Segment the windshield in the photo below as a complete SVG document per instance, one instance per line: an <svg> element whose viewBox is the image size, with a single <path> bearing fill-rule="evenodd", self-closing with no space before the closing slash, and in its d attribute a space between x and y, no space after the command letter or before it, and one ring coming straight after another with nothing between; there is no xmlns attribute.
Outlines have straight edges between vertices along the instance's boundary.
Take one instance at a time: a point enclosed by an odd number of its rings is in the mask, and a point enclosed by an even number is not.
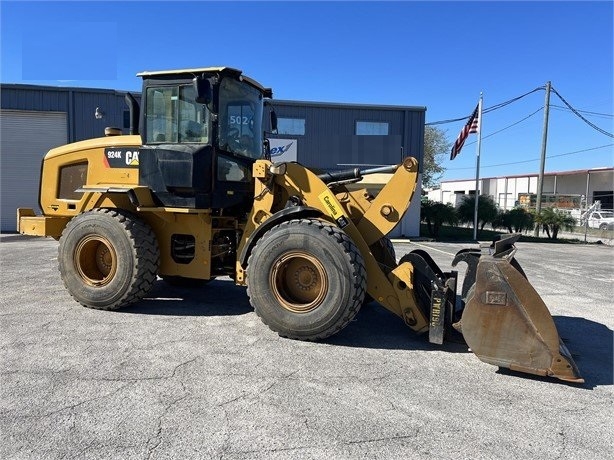
<svg viewBox="0 0 614 460"><path fill-rule="evenodd" d="M255 159L261 158L263 153L262 134L263 102L263 96L258 90L246 83L229 78L224 78L220 84L219 99L219 146L222 150Z"/></svg>

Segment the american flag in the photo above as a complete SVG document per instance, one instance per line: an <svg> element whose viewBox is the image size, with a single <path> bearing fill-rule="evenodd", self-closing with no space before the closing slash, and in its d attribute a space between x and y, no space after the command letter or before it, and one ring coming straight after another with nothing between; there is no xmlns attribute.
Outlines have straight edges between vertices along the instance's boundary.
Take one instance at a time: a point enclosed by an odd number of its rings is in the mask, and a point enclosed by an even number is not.
<svg viewBox="0 0 614 460"><path fill-rule="evenodd" d="M469 134L479 132L479 104L478 104L469 119L466 125L462 129L459 134L452 148L451 153L450 160L453 160L460 152Z"/></svg>

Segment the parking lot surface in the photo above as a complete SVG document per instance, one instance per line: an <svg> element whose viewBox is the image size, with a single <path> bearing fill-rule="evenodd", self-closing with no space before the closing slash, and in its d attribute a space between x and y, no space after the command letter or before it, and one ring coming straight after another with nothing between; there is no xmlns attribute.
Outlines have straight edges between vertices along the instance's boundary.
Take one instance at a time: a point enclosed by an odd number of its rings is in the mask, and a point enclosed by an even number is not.
<svg viewBox="0 0 614 460"><path fill-rule="evenodd" d="M475 459L480 458L607 459L614 453L613 312L614 248L600 245L519 243L517 258L550 310L587 383L575 385L503 371L481 362L460 343L433 345L404 326L403 322L375 303L367 305L344 331L320 344L282 339L262 324L250 306L244 289L223 278L198 289L169 287L159 281L145 301L113 313L82 308L66 293L57 271L57 241L3 234L0 240L1 327L0 332L0 459L357 459ZM446 271L456 252L467 244L395 242L397 257L416 248L426 249Z"/></svg>

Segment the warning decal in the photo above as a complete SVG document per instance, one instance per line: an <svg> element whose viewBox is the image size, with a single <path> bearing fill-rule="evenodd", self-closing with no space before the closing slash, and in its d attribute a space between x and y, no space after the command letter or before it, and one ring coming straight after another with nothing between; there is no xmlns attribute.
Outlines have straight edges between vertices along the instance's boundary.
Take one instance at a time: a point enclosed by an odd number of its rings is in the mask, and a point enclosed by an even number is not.
<svg viewBox="0 0 614 460"><path fill-rule="evenodd" d="M324 206L325 209L332 218L336 221L340 228L343 228L349 224L349 221L342 207L338 205L337 201L334 196L330 191L327 190L322 193L318 197Z"/></svg>

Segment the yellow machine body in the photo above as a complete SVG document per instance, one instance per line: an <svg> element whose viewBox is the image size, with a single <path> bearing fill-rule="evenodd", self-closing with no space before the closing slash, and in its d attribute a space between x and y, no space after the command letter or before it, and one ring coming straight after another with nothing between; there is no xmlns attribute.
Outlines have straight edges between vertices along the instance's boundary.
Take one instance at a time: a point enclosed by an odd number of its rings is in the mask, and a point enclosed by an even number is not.
<svg viewBox="0 0 614 460"><path fill-rule="evenodd" d="M17 211L19 231L24 234L53 237L58 240L70 218L97 208L117 208L135 213L151 226L161 249L170 247L171 234L192 234L197 242L194 260L188 264L176 263L168 251L160 251L160 275L202 279L211 279L212 242L215 232L242 230L242 238L238 246L238 253L244 248L254 231L271 216L280 210L290 196L299 196L306 206L321 210L321 218L334 222L343 217L347 218L347 224L343 229L360 249L366 264L369 295L401 318L416 332L428 331L428 320L418 307L412 293L412 267L410 263L393 268L386 274L368 248L389 233L398 223L409 206L417 184L418 172L418 161L410 157L398 168L388 183L374 199L365 189L350 192L341 185L333 192L311 171L294 162L285 164L285 174L270 174L271 162L264 160L255 161L253 168L255 205L245 221L231 217L213 216L211 210L160 207L155 206L148 188L138 186L138 171L133 168L109 168L105 156L105 149L119 147L132 147L138 153L140 136L114 136L84 141L51 150L45 158L41 182L41 206L45 212L43 216L36 216L33 210L21 208ZM241 263L235 260L237 284L246 284L245 270Z"/></svg>

